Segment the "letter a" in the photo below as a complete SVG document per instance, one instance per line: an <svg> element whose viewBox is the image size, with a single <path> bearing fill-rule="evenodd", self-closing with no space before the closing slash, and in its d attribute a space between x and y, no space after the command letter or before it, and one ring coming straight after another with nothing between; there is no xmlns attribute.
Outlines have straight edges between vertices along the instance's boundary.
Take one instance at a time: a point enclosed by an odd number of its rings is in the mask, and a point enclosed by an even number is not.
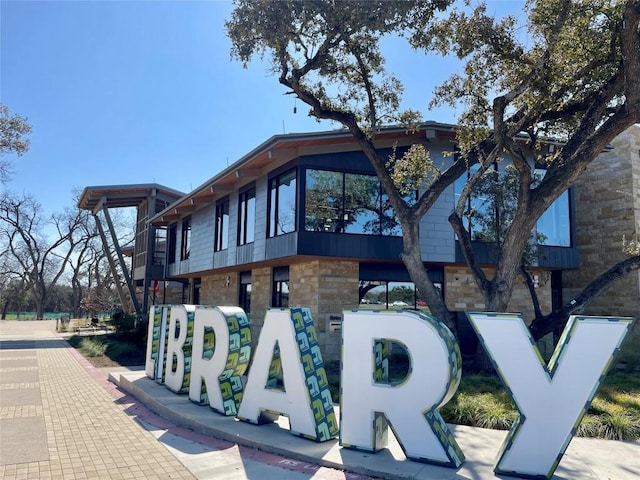
<svg viewBox="0 0 640 480"><path fill-rule="evenodd" d="M337 434L337 424L329 391L322 358L317 342L316 332L308 309L297 308L293 309L271 309L267 311L246 384L244 396L237 415L238 419L259 424L263 412L284 414L290 418L290 433L320 442L328 440ZM284 389L269 387L270 371L274 365L273 359L276 346L279 352L283 379Z"/></svg>

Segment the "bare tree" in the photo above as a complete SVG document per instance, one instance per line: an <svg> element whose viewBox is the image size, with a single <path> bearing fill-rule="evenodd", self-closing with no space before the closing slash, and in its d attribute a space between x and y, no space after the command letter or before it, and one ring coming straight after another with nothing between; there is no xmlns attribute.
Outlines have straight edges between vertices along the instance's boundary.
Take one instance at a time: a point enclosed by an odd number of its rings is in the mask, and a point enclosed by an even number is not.
<svg viewBox="0 0 640 480"><path fill-rule="evenodd" d="M48 220L44 219L41 205L29 195L17 196L4 192L0 198L0 245L3 245L3 255L10 260L5 264L9 269L6 273L22 280L35 301L36 315L39 320L43 317L49 289L59 281L65 270L74 251L85 239L82 232L83 218L81 210L70 210L62 214L54 214ZM44 228L50 228L54 233L50 236L54 239L49 242Z"/></svg>
<svg viewBox="0 0 640 480"><path fill-rule="evenodd" d="M104 253L99 242L99 235L90 211L79 210L67 211L67 215L75 214L77 219L75 250L74 254L69 258L67 271L69 275L72 291L72 302L73 316L79 318L82 313L82 302L86 295L93 287L94 270L104 257Z"/></svg>

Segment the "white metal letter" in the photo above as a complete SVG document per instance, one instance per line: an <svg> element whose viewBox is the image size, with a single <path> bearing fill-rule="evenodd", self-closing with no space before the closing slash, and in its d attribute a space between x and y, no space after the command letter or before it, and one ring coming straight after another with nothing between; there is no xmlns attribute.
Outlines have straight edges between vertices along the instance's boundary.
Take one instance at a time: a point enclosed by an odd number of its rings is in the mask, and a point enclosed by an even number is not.
<svg viewBox="0 0 640 480"><path fill-rule="evenodd" d="M461 357L457 341L445 325L433 318L417 312L404 311L394 312L344 311L342 334L343 344L342 359L340 444L345 447L373 451L377 450L375 426L377 417L382 414L388 419L407 458L454 467L461 466L464 456L437 410L449 400L456 391L460 378ZM390 340L403 344L408 352L411 364L410 372L402 385L377 384L374 379L374 357L376 346L382 340Z"/></svg>
<svg viewBox="0 0 640 480"><path fill-rule="evenodd" d="M198 306L195 311L191 374L189 390L189 398L194 402L203 404L208 403L212 409L224 415L235 416L243 394L242 378L248 366L251 355L251 336L249 322L244 311L238 307L210 307Z"/></svg>
<svg viewBox="0 0 640 480"><path fill-rule="evenodd" d="M315 364L324 371L319 347L312 352L310 342L316 337L312 322L306 325L305 318L308 314L299 309L272 309L267 311L248 377L243 399L237 417L241 420L259 424L263 413L279 413L289 417L291 433L300 436L322 442L331 438L333 429L338 430L334 420L329 424L329 417L333 416L333 405L329 396L327 411L319 398L312 402L312 394L316 395L319 384L316 376L312 374L308 379L304 368L312 372ZM284 388L269 387L270 371L274 363L274 351L279 351Z"/></svg>
<svg viewBox="0 0 640 480"><path fill-rule="evenodd" d="M494 469L496 473L551 478L573 435L574 430L586 412L599 386L613 362L614 357L632 325L634 319L605 317L570 317L566 327L548 366L544 362L521 316L515 314L467 313L468 317L505 383L520 414L520 419L516 421L502 447L502 453Z"/></svg>

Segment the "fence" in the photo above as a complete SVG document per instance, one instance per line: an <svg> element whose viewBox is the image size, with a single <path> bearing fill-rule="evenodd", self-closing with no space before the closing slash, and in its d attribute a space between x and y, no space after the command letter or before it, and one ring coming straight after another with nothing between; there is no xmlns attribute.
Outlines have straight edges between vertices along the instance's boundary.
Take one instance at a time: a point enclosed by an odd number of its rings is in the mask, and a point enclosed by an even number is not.
<svg viewBox="0 0 640 480"><path fill-rule="evenodd" d="M22 311L18 312L12 311L6 313L6 320L36 320L37 316L35 311ZM70 312L47 312L43 314L45 320L55 320L63 318L73 318L73 314ZM114 312L108 311L103 311L94 316L102 320L111 318ZM90 318L89 317L85 315L86 318Z"/></svg>
<svg viewBox="0 0 640 480"><path fill-rule="evenodd" d="M36 320L37 316L35 310L30 312L7 312L6 320ZM46 320L50 320L64 318L71 318L71 313L67 312L46 312L43 317Z"/></svg>

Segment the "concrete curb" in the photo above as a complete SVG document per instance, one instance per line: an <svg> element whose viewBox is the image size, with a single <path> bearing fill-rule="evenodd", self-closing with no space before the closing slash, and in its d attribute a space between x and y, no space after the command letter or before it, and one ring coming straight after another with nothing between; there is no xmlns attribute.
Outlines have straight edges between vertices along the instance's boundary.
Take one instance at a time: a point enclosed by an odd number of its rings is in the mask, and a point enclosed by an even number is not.
<svg viewBox="0 0 640 480"><path fill-rule="evenodd" d="M198 433L243 446L321 466L371 476L379 476L380 472L356 465L346 467L343 463L317 456L317 450L329 450L326 446L338 443L334 440L320 444L306 440L302 441L316 446L312 453L302 450L282 447L300 439L288 433L288 420L281 417L278 424L267 424L258 426L238 421L232 417L226 417L209 410L206 406L198 405L190 401L186 395L178 395L147 378L144 372L128 373L109 373L109 380L144 404L149 410L174 423L188 428ZM406 476L384 477L406 479ZM203 420L202 414L210 417ZM256 430L260 430L260 435L256 435ZM265 441L265 437L269 437L269 441ZM171 402L171 397L177 399Z"/></svg>
<svg viewBox="0 0 640 480"><path fill-rule="evenodd" d="M388 448L376 453L363 452L340 447L337 440L318 443L291 435L288 430L288 420L282 416L277 423L257 426L217 414L207 407L198 405L190 401L187 395L178 395L147 377L144 371L111 373L109 379L158 415L201 434L284 457L347 472L393 480L399 479L432 480L486 479L511 478L507 476L496 476L493 471L493 464L507 432L454 425L450 426L467 459L458 470L407 460L400 445L391 434ZM633 480L640 478L640 442L618 442L574 437L552 479Z"/></svg>

